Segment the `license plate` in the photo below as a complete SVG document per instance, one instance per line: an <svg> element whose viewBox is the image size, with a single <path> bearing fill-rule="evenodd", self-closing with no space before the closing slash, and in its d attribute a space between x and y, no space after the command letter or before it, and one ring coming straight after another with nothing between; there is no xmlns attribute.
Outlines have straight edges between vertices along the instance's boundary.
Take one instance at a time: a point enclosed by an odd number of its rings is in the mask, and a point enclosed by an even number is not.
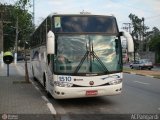
<svg viewBox="0 0 160 120"><path fill-rule="evenodd" d="M98 93L98 91L96 90L88 90L90 91L86 91L86 95L88 96L97 95Z"/></svg>

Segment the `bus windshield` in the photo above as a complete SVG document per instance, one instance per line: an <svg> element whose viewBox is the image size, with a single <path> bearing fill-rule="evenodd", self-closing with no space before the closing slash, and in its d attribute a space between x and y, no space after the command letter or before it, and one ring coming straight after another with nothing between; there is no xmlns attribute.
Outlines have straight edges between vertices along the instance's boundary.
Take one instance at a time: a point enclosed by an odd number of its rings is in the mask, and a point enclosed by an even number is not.
<svg viewBox="0 0 160 120"><path fill-rule="evenodd" d="M120 71L121 67L120 66L120 59L121 61L120 54L120 46L117 41L118 41L116 36L99 35L87 34L89 35L84 34L86 35L61 35L56 37L56 42L57 46L56 51L56 55L54 58L54 72L60 74L103 74L110 73L116 71Z"/></svg>

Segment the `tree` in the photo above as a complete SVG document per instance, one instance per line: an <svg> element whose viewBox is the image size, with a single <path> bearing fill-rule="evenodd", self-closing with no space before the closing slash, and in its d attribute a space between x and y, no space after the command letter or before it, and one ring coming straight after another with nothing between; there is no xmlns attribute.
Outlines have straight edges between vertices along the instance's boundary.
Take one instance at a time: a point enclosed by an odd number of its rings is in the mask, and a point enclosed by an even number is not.
<svg viewBox="0 0 160 120"><path fill-rule="evenodd" d="M152 34L150 38L149 44L150 50L155 52L156 56L156 63L160 63L160 32L158 28L154 27L153 26L152 33Z"/></svg>
<svg viewBox="0 0 160 120"><path fill-rule="evenodd" d="M17 19L18 21L18 27L19 31L18 29L19 33L18 36L20 39L19 46L22 47L24 46L24 42L26 41L29 42L29 37L32 32L33 32L34 28L32 22L32 16L28 11L27 9L30 7L30 0L20 0L16 2L15 5L13 12L13 13L15 16L15 18L14 18L17 23Z"/></svg>
<svg viewBox="0 0 160 120"><path fill-rule="evenodd" d="M17 35L17 41L18 47L23 48L24 46L24 41L28 41L29 43L29 37L32 32L33 32L34 28L32 22L32 16L28 11L27 9L30 7L30 1L28 0L20 0L16 2L15 5L11 6L12 5L3 5L5 6L9 6L7 10L8 10L7 15L7 17L10 22L10 23L5 25L4 28L4 34L5 32L4 39L4 47L5 51L8 50L13 50L15 48L16 36ZM18 29L18 35L16 33L16 29ZM19 22L18 23L18 24L15 23ZM29 47L28 45L27 47Z"/></svg>
<svg viewBox="0 0 160 120"><path fill-rule="evenodd" d="M11 22L10 19L10 14L11 16L10 11L10 10L12 7L11 5L7 5L3 4L0 3L0 24L1 22L0 30L4 31L0 33L1 35L2 33L2 37L0 39L3 41L0 43L4 45L2 45L3 47L3 51L9 50L11 50L7 48L13 47L12 44L14 43L14 39L13 41L10 35L12 34L12 32L9 28L8 30L9 27L8 27Z"/></svg>
<svg viewBox="0 0 160 120"><path fill-rule="evenodd" d="M156 36L160 34L160 31L157 27L153 27L152 31L153 31L154 36Z"/></svg>
<svg viewBox="0 0 160 120"><path fill-rule="evenodd" d="M17 1L17 2L15 6L15 9L16 19L21 21L18 22L19 23L21 22L22 26L20 27L22 27L20 31L21 31L22 34L20 34L22 38L22 42L24 47L25 59L25 78L26 82L30 83L29 82L29 78L27 65L26 54L26 40L29 44L30 39L29 41L30 34L32 33L33 28L32 19L32 15L29 14L26 8L28 6L30 6L30 0L21 0ZM20 15L19 12L22 12Z"/></svg>
<svg viewBox="0 0 160 120"><path fill-rule="evenodd" d="M143 51L144 41L144 37L146 33L146 30L150 28L147 26L145 26L144 21L146 19L143 18L139 19L141 18L137 18L139 17L131 13L129 16L129 17L132 23L133 29L133 30L131 34L134 40L136 45L135 46L135 51L139 50L137 51L142 52Z"/></svg>

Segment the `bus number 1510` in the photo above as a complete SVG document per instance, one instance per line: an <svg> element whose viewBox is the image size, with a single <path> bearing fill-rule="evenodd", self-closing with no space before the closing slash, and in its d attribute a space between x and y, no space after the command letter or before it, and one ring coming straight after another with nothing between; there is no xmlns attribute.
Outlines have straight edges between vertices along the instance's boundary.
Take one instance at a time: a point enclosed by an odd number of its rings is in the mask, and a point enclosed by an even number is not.
<svg viewBox="0 0 160 120"><path fill-rule="evenodd" d="M59 79L59 81L64 82L70 82L71 81L71 77L69 76L60 76Z"/></svg>

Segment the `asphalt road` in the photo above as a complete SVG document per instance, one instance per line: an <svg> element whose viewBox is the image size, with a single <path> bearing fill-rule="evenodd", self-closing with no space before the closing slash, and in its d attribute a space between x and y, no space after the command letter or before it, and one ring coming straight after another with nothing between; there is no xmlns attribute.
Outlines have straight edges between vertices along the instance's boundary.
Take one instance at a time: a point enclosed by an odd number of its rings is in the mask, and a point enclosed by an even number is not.
<svg viewBox="0 0 160 120"><path fill-rule="evenodd" d="M124 114L124 119L129 120L130 116L134 114L159 114L159 120L160 118L160 89L159 84L160 86L160 80L158 79L142 76L128 74L124 74L123 89L123 90L122 94L115 96L106 96L94 98L87 98L60 100L56 100L52 97L48 97L43 89L43 87L38 84L40 87L41 91L53 105L58 115L62 117L64 120L81 119L79 118L86 120L96 120L105 119L109 117L113 114L116 114L116 118L119 118L122 114L122 120Z"/></svg>
<svg viewBox="0 0 160 120"><path fill-rule="evenodd" d="M160 66L155 66L150 70L155 71L160 71ZM124 66L122 67L126 68L130 68L130 64L124 64Z"/></svg>
<svg viewBox="0 0 160 120"><path fill-rule="evenodd" d="M157 115L159 116L154 119L160 119L160 79L159 79L143 76L128 74L124 74L123 86L123 90L122 94L115 96L106 96L94 98L85 98L75 99L55 100L54 98L50 97L47 96L46 93L41 85L36 81L34 81L44 96L46 96L49 101L51 102L55 109L57 113L57 116L62 120L75 120L73 119L79 120L83 119L84 120L96 120L105 119L109 117L110 119L110 117L115 120L118 119L114 117L116 117L120 118L120 117L128 119L131 119L132 115L135 114L146 114L144 115L150 114Z"/></svg>
<svg viewBox="0 0 160 120"><path fill-rule="evenodd" d="M123 89L123 90L122 94L115 96L107 96L95 98L86 98L76 99L62 100L58 100L50 99L54 105L56 103L59 108L59 110L57 107L58 113L62 113L66 112L64 113L75 114L98 114L96 113L103 114L121 114L140 113L160 113L160 89L159 84L160 86L160 80L158 79L135 75L128 74L124 74ZM63 110L63 111L60 110L64 109Z"/></svg>

